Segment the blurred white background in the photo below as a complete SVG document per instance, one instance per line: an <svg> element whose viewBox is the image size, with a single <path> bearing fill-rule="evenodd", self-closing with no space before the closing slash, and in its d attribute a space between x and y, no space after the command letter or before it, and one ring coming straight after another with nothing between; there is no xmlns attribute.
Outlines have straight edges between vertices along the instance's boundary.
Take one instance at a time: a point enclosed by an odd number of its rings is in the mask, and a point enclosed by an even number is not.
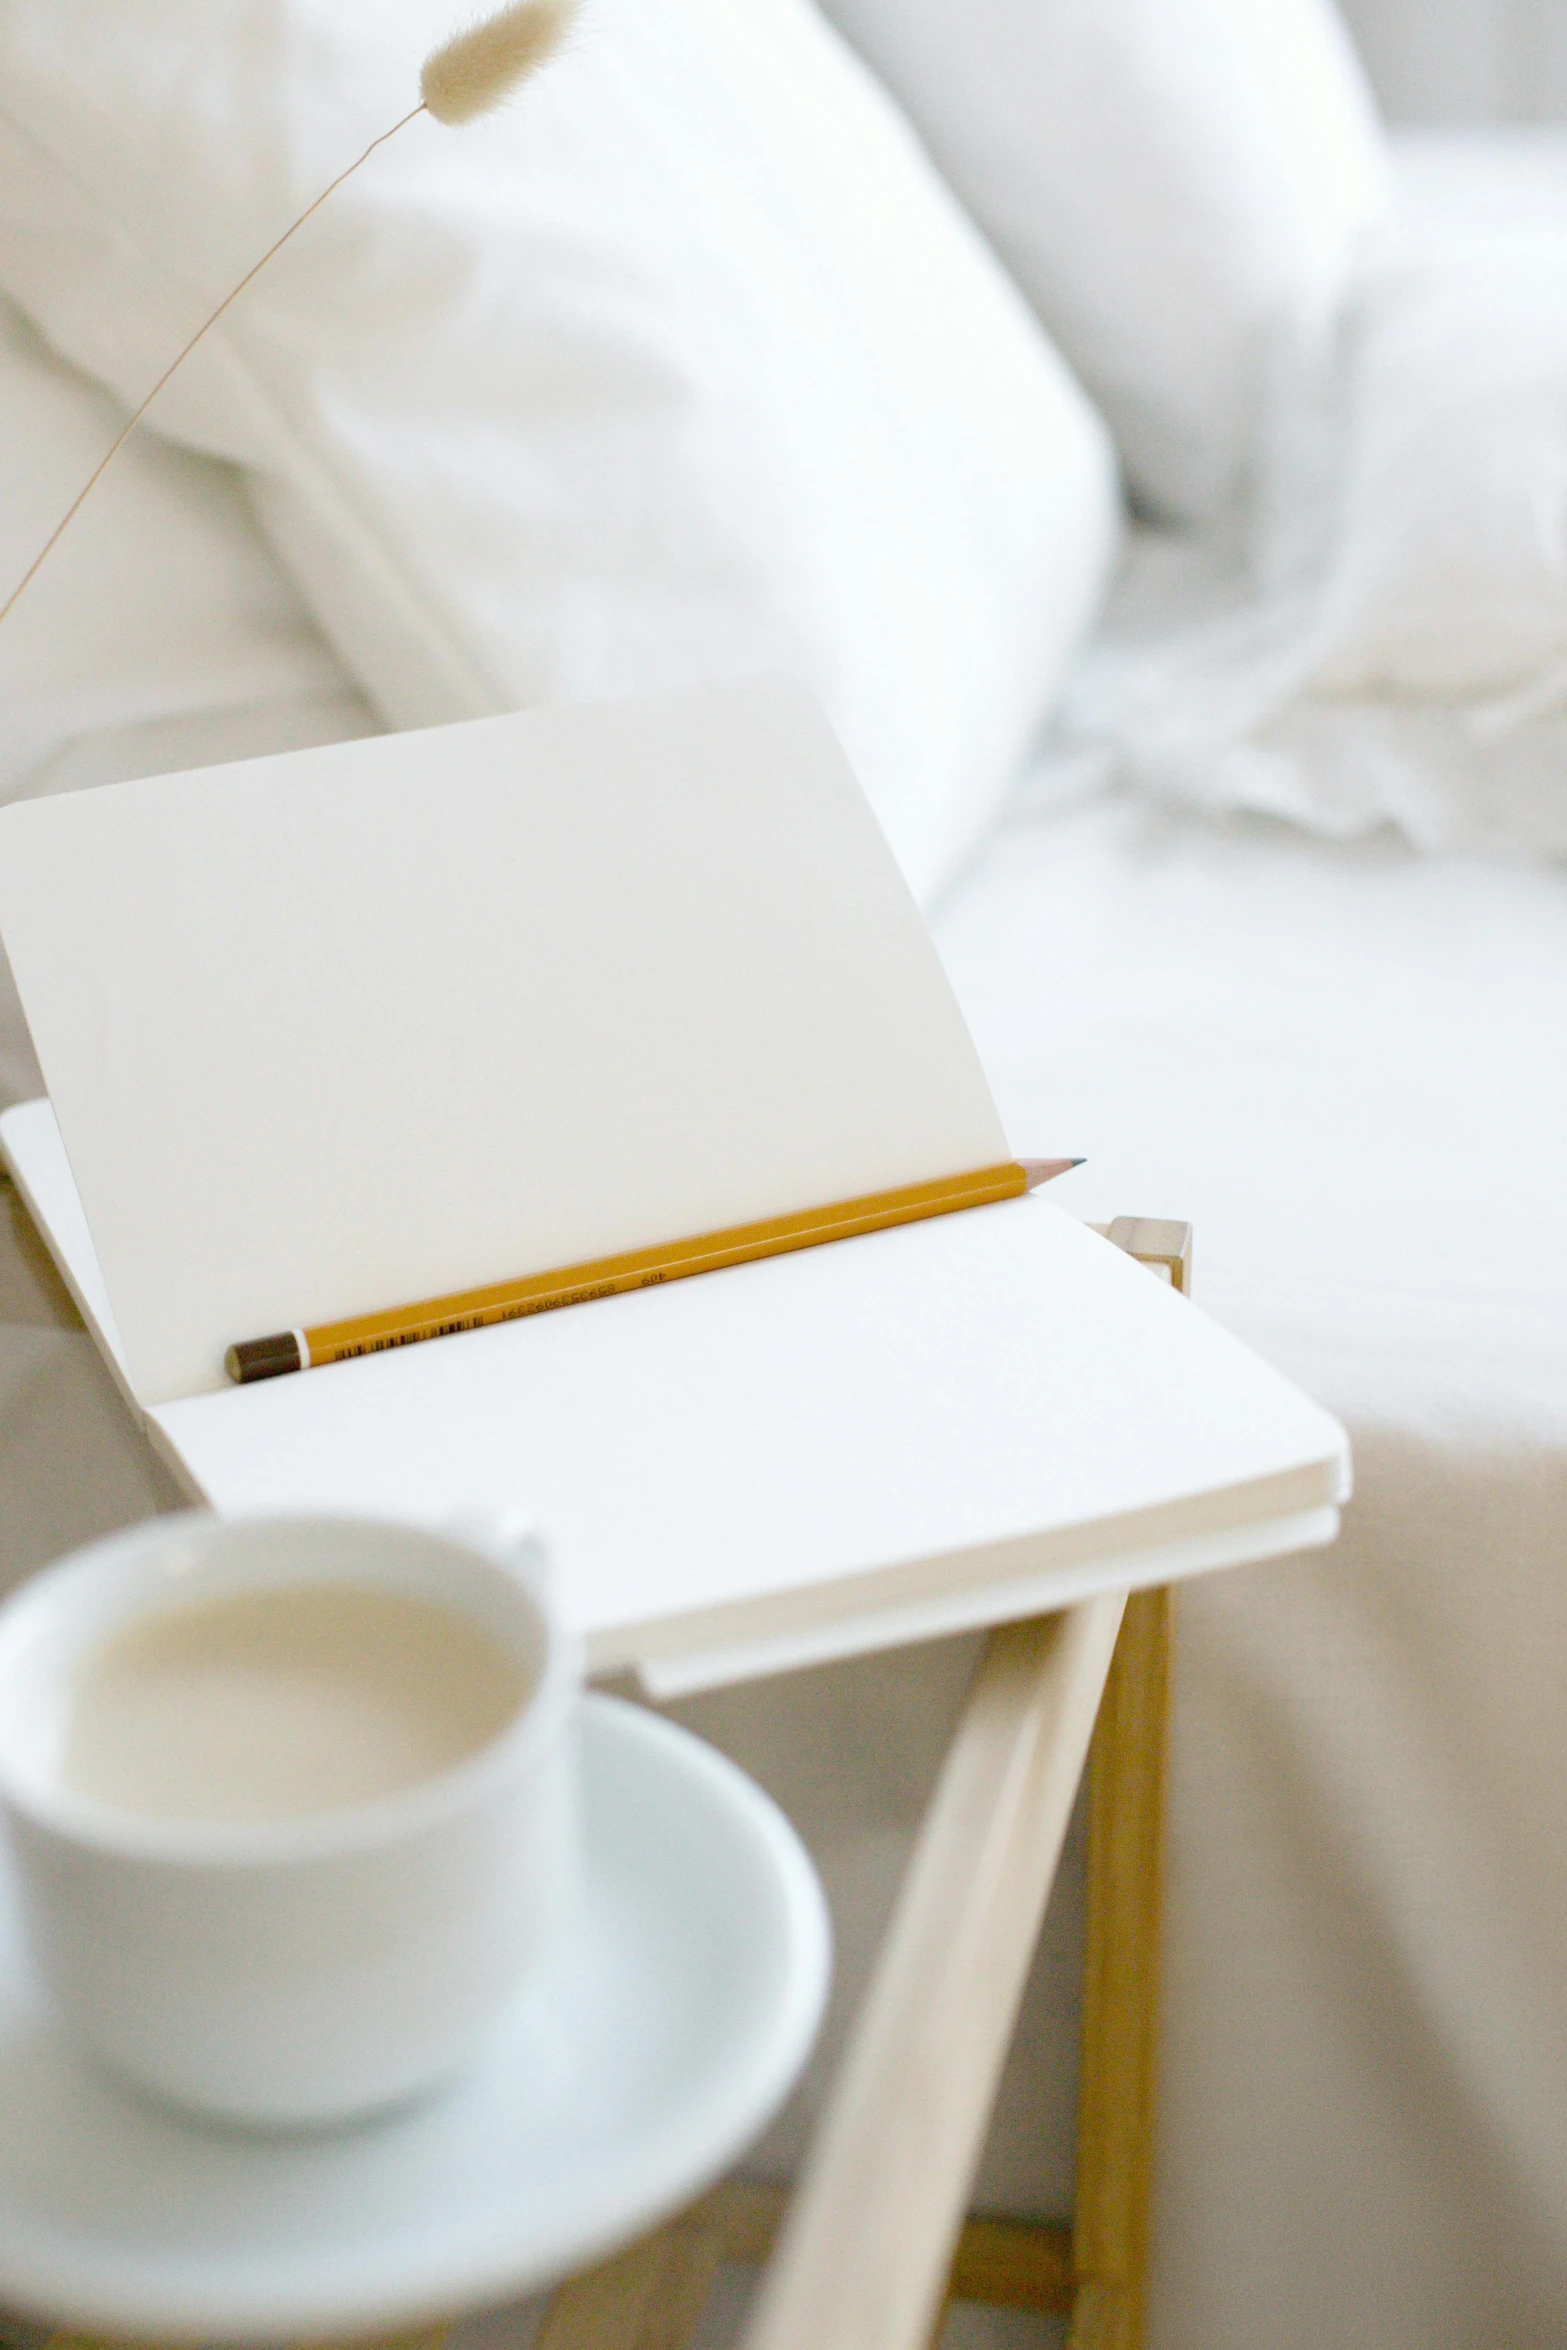
<svg viewBox="0 0 1567 2350"><path fill-rule="evenodd" d="M1567 0L1340 0L1384 108L1392 122L1431 125L1473 122L1567 122Z"/></svg>

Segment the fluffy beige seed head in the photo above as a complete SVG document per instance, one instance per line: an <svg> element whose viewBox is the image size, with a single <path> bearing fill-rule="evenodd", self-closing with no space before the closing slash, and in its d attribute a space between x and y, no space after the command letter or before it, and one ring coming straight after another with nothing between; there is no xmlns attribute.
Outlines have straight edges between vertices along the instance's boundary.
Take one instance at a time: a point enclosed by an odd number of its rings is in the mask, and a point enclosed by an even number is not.
<svg viewBox="0 0 1567 2350"><path fill-rule="evenodd" d="M471 122L500 103L557 51L575 13L575 0L515 0L513 4L452 39L426 59L421 76L421 97L430 114L447 125Z"/></svg>

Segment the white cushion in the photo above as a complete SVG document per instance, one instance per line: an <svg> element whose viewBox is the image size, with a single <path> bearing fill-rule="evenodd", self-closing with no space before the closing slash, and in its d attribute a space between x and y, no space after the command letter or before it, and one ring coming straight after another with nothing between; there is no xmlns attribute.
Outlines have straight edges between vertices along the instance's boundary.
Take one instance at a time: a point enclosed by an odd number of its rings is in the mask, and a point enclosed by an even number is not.
<svg viewBox="0 0 1567 2350"><path fill-rule="evenodd" d="M0 628L0 801L369 732L375 720L353 692L257 533L234 470L147 437L133 438ZM0 500L0 603L5 602L112 441L122 420L104 393L48 351L14 307L0 298L0 438L7 492ZM0 949L0 1105L41 1092L42 1083L4 953Z"/></svg>
<svg viewBox="0 0 1567 2350"><path fill-rule="evenodd" d="M1095 609L1116 538L1113 460L1095 415L891 107L804 0L595 0L571 48L503 114L460 131L417 120L342 189L239 302L158 404L161 429L250 466L260 519L357 679L392 724L411 725L769 666L801 673L817 690L916 889L929 892L979 829L1047 712L1061 667ZM273 236L413 98L421 55L451 29L451 1L123 0L109 40L98 0L20 0L0 17L0 279L62 348L132 401Z"/></svg>
<svg viewBox="0 0 1567 2350"><path fill-rule="evenodd" d="M1388 185L1384 145L1371 94L1330 0L823 0L829 12L902 99L949 180L988 232L1108 416L1139 499L1169 520L1211 519L1238 500L1267 440L1289 426L1277 410L1309 368L1365 225L1382 210Z"/></svg>
<svg viewBox="0 0 1567 2350"><path fill-rule="evenodd" d="M130 442L0 629L0 800L48 787L85 736L334 692L341 677L291 589L259 540L233 470L170 448L149 436ZM4 450L5 494L0 500L0 604L5 602L114 438L123 419L102 392L48 351L14 307L0 300L0 446Z"/></svg>

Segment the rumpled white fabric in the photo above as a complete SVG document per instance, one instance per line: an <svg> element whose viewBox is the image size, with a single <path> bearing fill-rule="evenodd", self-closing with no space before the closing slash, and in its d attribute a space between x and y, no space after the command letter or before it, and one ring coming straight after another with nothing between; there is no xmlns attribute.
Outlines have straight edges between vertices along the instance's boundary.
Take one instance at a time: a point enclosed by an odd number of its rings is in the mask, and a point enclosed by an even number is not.
<svg viewBox="0 0 1567 2350"><path fill-rule="evenodd" d="M1075 679L1062 714L1055 787L1108 773L1191 805L1263 809L1340 838L1391 822L1419 847L1517 855L1567 853L1567 133L1553 140L1415 142L1404 207L1345 308L1341 363L1316 412L1278 449L1257 537L1243 554L1214 540L1141 535L1106 626Z"/></svg>
<svg viewBox="0 0 1567 2350"><path fill-rule="evenodd" d="M980 830L1038 737L1064 667L1099 606L1118 534L1118 493L1108 436L1041 329L884 95L806 0L591 0L568 48L502 112L458 131L417 119L349 180L249 288L159 398L160 430L246 467L260 522L354 677L388 723L409 726L766 669L799 673L817 690L915 891L928 892ZM0 281L60 349L132 405L270 241L415 97L421 57L452 29L451 0L122 0L108 36L100 0L17 0L0 13Z"/></svg>

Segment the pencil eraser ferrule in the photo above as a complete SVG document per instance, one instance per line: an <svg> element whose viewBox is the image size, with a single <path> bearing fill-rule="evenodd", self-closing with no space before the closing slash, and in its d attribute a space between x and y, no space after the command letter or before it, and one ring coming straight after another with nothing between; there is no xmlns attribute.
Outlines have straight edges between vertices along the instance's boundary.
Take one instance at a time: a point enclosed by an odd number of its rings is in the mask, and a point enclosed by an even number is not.
<svg viewBox="0 0 1567 2350"><path fill-rule="evenodd" d="M225 1353L224 1365L229 1379L242 1384L301 1370L304 1366L297 1334L290 1331L230 1346Z"/></svg>

